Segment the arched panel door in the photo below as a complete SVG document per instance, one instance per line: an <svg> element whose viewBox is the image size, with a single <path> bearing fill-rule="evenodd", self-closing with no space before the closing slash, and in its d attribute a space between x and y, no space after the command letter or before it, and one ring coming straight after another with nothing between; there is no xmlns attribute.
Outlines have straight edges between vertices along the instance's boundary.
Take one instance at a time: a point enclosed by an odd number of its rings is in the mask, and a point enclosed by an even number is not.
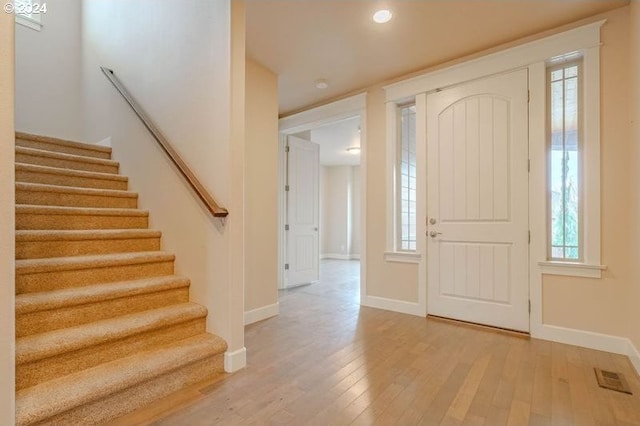
<svg viewBox="0 0 640 426"><path fill-rule="evenodd" d="M467 83L427 95L427 144L428 166L427 180L428 244L428 314L521 331L529 332L529 315L528 152L528 79L526 69Z"/></svg>

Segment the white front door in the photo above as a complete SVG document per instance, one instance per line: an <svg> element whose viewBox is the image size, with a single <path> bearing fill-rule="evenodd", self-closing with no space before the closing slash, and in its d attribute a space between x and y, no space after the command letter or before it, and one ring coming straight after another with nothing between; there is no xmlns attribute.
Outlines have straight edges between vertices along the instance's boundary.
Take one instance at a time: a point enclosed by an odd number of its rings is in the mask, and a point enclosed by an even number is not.
<svg viewBox="0 0 640 426"><path fill-rule="evenodd" d="M467 83L427 95L427 144L428 166L427 182L428 246L428 314L521 331L529 332L528 225L528 79L526 69Z"/></svg>
<svg viewBox="0 0 640 426"><path fill-rule="evenodd" d="M319 280L319 145L293 136L288 136L287 173L287 183L288 191L286 191L287 202L286 251L288 270L286 286L294 286Z"/></svg>

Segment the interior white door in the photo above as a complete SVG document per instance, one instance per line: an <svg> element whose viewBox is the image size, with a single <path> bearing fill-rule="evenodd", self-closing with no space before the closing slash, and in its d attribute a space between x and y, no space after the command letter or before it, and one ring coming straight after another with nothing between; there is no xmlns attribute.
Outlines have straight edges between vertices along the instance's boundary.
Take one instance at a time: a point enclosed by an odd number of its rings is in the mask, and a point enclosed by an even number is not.
<svg viewBox="0 0 640 426"><path fill-rule="evenodd" d="M526 69L470 82L427 95L427 144L428 166L427 178L428 248L428 312L434 315L521 331L529 331L528 216L528 79Z"/></svg>
<svg viewBox="0 0 640 426"><path fill-rule="evenodd" d="M288 269L287 280L287 286L294 286L319 280L319 145L293 136L288 136L287 179L288 191L286 191L287 197L287 244L286 249Z"/></svg>

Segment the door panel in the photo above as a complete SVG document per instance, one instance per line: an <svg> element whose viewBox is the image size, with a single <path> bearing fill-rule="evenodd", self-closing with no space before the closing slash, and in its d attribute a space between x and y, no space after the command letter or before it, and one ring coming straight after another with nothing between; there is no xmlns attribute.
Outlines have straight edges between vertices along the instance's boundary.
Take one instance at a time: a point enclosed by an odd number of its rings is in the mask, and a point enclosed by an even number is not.
<svg viewBox="0 0 640 426"><path fill-rule="evenodd" d="M317 281L319 277L319 236L318 232L319 222L319 145L296 137L289 136L288 141L289 150L288 155L287 180L289 188L287 192L287 222L289 226L287 233L287 262L289 266L287 281L287 287Z"/></svg>
<svg viewBox="0 0 640 426"><path fill-rule="evenodd" d="M522 70L453 87L427 96L428 216L436 224L430 224L427 231L436 233L428 238L428 310L430 314L523 331L529 331L528 294L528 178L527 71Z"/></svg>

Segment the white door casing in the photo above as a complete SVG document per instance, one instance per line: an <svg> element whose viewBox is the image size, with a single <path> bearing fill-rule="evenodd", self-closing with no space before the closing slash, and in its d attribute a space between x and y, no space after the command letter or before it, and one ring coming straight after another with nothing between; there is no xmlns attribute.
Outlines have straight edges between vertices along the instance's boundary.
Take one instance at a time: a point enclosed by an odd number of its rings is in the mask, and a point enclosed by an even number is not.
<svg viewBox="0 0 640 426"><path fill-rule="evenodd" d="M286 194L287 215L286 220L288 227L286 234L286 255L288 267L286 283L287 287L319 281L319 145L294 136L288 136L287 173L287 180L288 190Z"/></svg>
<svg viewBox="0 0 640 426"><path fill-rule="evenodd" d="M528 168L528 81L525 69L466 83L427 95L427 178L428 310L429 314L521 331L529 332L529 293Z"/></svg>

